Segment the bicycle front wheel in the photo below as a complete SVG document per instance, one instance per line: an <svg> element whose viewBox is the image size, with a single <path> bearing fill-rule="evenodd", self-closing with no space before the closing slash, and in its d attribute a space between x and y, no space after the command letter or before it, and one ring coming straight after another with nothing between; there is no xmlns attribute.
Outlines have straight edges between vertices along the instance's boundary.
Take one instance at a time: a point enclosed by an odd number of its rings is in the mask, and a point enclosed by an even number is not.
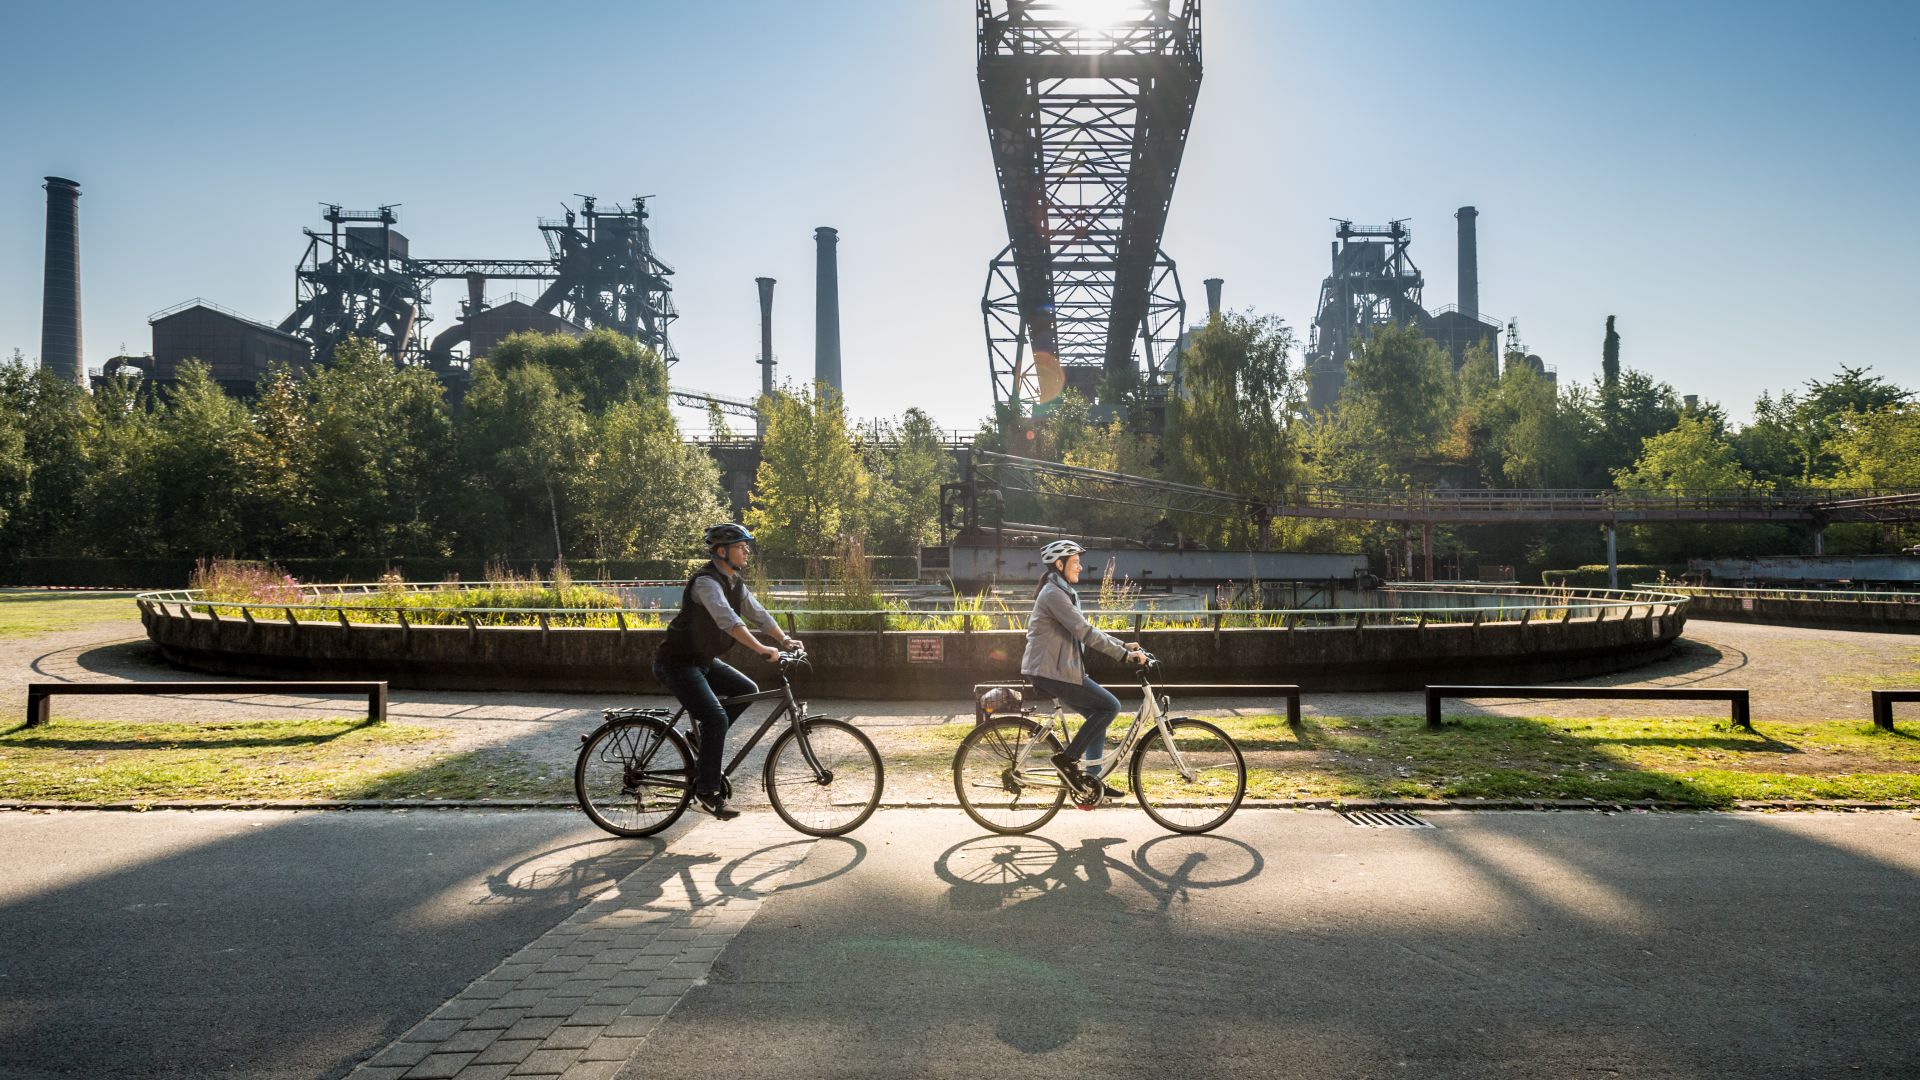
<svg viewBox="0 0 1920 1080"><path fill-rule="evenodd" d="M982 723L964 738L956 752L954 764L955 792L964 810L978 824L994 833L1017 834L1029 832L1048 822L1061 807L1067 792L1049 759L1063 749L1051 733L1039 739L1040 726L1028 719L1007 717Z"/></svg>
<svg viewBox="0 0 1920 1080"><path fill-rule="evenodd" d="M678 819L688 806L696 773L694 759L684 739L669 725L651 718L610 722L595 731L581 748L575 767L575 791L582 810L597 826L618 836L643 837L662 831Z"/></svg>
<svg viewBox="0 0 1920 1080"><path fill-rule="evenodd" d="M1132 760L1130 774L1133 793L1149 816L1161 826L1177 833L1195 834L1208 832L1230 819L1245 795L1247 772L1243 756L1231 738L1217 726L1201 721L1183 718L1167 722L1165 733L1158 728L1146 734Z"/></svg>
<svg viewBox="0 0 1920 1080"><path fill-rule="evenodd" d="M869 738L851 724L832 718L809 717L777 738L769 750L765 766L765 784L773 810L793 828L808 835L824 837L844 835L865 822L879 805L885 774L879 754Z"/></svg>

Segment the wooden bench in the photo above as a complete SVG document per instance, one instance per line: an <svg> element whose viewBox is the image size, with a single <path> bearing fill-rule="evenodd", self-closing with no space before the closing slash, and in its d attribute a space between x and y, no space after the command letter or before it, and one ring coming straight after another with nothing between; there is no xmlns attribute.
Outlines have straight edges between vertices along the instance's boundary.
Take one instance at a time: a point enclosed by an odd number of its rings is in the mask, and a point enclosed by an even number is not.
<svg viewBox="0 0 1920 1080"><path fill-rule="evenodd" d="M1186 696L1236 696L1263 694L1283 697L1287 704L1287 723L1296 730L1301 726L1301 687L1293 684L1154 684L1155 690ZM977 703L981 694L986 690L998 687L1012 688L1020 692L1023 699L1028 699L1035 693L1051 697L1028 682L1008 680L975 684L973 688L976 724L984 722L985 716ZM1141 688L1138 682L1119 684L1098 684L1118 697L1125 697Z"/></svg>
<svg viewBox="0 0 1920 1080"><path fill-rule="evenodd" d="M248 681L186 681L182 682L138 682L90 683L35 682L28 685L26 726L32 727L50 722L50 698L55 695L129 695L140 694L163 695L228 695L289 694L321 697L366 695L368 722L383 723L387 715L387 683L383 681L330 682L326 681L284 681L270 682Z"/></svg>
<svg viewBox="0 0 1920 1080"><path fill-rule="evenodd" d="M1750 718L1748 689L1729 688L1659 687L1611 687L1430 685L1425 688L1426 725L1429 730L1441 729L1441 702L1448 698L1550 698L1555 699L1725 701L1731 703L1731 719L1735 725L1750 732L1754 730Z"/></svg>
<svg viewBox="0 0 1920 1080"><path fill-rule="evenodd" d="M1894 731L1892 707L1895 702L1920 702L1920 687L1909 689L1892 689L1871 691L1872 712L1873 722L1876 727L1889 731Z"/></svg>

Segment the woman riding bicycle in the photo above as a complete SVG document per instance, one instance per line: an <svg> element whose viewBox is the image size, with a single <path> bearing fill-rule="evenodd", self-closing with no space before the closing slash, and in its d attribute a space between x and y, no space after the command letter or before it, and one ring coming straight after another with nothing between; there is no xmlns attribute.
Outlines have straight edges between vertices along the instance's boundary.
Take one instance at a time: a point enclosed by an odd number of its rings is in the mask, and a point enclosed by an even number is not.
<svg viewBox="0 0 1920 1080"><path fill-rule="evenodd" d="M727 521L706 528L702 541L712 558L687 580L679 613L671 621L651 667L655 677L680 702L699 726L698 775L694 795L700 807L724 821L739 814L726 804L723 768L727 730L749 703L722 706L719 699L755 693L759 688L752 680L718 658L737 642L771 661L778 660L782 650L798 651L804 648L799 640L788 637L739 576L751 559L753 535L742 526ZM778 649L763 644L747 629L748 618L781 643Z"/></svg>
<svg viewBox="0 0 1920 1080"><path fill-rule="evenodd" d="M1049 543L1040 551L1045 570L1037 589L1020 670L1033 684L1085 718L1079 730L1064 751L1051 757L1055 768L1076 790L1088 791L1098 786L1107 797L1120 797L1123 793L1102 781L1098 762L1102 755L1106 730L1120 709L1120 701L1086 674L1083 653L1088 645L1113 658L1144 665L1149 659L1138 643L1125 643L1093 626L1082 613L1078 595L1072 586L1081 579L1083 546L1069 539Z"/></svg>

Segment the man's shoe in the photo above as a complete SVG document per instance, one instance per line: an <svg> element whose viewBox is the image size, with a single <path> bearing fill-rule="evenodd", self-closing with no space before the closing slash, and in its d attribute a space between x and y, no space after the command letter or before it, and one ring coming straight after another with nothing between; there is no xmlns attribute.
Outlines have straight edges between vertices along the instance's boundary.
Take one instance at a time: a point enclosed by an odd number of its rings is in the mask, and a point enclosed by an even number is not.
<svg viewBox="0 0 1920 1080"><path fill-rule="evenodd" d="M711 793L697 792L694 799L701 809L720 820L730 820L739 816L739 811L729 806L724 796L719 793Z"/></svg>
<svg viewBox="0 0 1920 1080"><path fill-rule="evenodd" d="M1125 797L1125 792L1102 780L1098 782L1104 797L1111 799L1120 799Z"/></svg>

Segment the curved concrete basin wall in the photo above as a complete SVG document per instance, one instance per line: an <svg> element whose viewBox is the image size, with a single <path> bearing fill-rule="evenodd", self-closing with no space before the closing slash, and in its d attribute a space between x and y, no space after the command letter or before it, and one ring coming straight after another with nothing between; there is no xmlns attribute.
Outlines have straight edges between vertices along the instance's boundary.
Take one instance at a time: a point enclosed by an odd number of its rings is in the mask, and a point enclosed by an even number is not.
<svg viewBox="0 0 1920 1080"><path fill-rule="evenodd" d="M1689 601L1691 614L1703 619L1751 622L1812 628L1914 633L1920 633L1920 601L1781 598L1761 596L1695 595Z"/></svg>
<svg viewBox="0 0 1920 1080"><path fill-rule="evenodd" d="M1667 655L1685 625L1684 603L1595 620L1282 629L1147 630L1136 636L1165 662L1166 680L1178 683L1296 683L1313 691L1415 689L1429 682L1540 682L1620 671ZM387 679L396 687L478 690L519 690L660 693L649 668L664 631L609 629L298 624L183 615L176 605L142 604L143 623L168 660L193 670L258 677ZM815 664L796 684L808 696L864 699L965 699L974 683L1015 678L1025 632L812 631L803 633ZM771 667L736 650L728 659L765 686L773 678ZM1092 672L1103 681L1126 681L1126 673L1105 658L1093 657Z"/></svg>

